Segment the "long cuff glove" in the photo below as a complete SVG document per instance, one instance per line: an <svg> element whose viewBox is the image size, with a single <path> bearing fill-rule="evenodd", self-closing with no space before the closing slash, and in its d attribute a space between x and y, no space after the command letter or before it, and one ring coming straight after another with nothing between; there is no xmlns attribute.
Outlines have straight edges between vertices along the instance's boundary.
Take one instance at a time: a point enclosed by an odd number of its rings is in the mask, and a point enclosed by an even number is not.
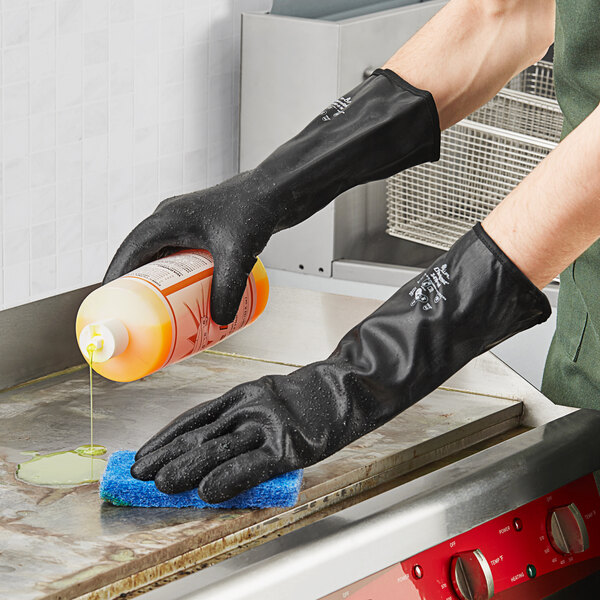
<svg viewBox="0 0 600 600"><path fill-rule="evenodd" d="M276 475L315 463L383 424L428 394L473 358L515 334L547 319L551 311L546 297L517 268L478 224L425 271L398 291L375 312L346 334L329 358L302 368L286 376L268 376L236 387L218 399L197 406L175 419L141 448L132 469L133 476L143 480L154 479L158 488L168 494L198 487L199 495L208 502L220 502Z"/></svg>
<svg viewBox="0 0 600 600"><path fill-rule="evenodd" d="M386 177L414 165L439 158L440 131L437 111L431 94L413 87L390 70L378 70L364 82L343 96L326 109L295 137L280 147L256 168L241 174L215 187L163 201L152 215L139 224L124 241L112 261L104 279L105 283L178 248L204 248L211 252L215 260L210 314L217 323L227 324L234 318L250 271L272 234L301 222L323 208L339 194L357 185Z"/></svg>

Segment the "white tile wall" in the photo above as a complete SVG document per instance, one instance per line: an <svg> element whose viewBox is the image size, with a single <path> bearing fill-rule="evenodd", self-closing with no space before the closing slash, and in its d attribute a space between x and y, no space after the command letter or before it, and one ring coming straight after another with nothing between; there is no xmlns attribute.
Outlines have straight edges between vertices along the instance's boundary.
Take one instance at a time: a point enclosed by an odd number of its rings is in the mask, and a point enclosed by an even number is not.
<svg viewBox="0 0 600 600"><path fill-rule="evenodd" d="M135 224L150 213L161 199L216 183L234 174L237 164L240 12L270 9L271 0L0 0L0 308L6 308L99 281L118 245Z"/></svg>

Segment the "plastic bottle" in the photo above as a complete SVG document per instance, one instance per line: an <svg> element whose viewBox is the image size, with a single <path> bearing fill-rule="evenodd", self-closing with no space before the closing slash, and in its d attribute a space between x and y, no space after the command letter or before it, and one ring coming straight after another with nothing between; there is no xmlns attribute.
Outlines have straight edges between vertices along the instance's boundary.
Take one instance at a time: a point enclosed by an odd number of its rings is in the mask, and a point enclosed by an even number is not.
<svg viewBox="0 0 600 600"><path fill-rule="evenodd" d="M239 309L233 322L226 326L217 325L210 317L210 293L214 263L211 254L204 250L186 250L147 264L93 291L81 304L76 321L76 333L80 349L89 363L89 344L93 345L93 367L96 372L109 379L122 382L133 381L199 352L211 346L254 321L265 308L269 291L268 279L263 264L258 259L249 277Z"/></svg>

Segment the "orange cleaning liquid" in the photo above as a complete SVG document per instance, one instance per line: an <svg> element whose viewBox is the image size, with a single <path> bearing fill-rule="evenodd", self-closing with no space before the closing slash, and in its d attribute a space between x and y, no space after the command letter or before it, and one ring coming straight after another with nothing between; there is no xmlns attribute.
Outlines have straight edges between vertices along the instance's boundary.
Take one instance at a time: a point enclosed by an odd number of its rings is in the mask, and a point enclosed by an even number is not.
<svg viewBox="0 0 600 600"><path fill-rule="evenodd" d="M88 348L91 342L95 346L93 368L99 374L109 379L122 382L133 381L208 348L254 321L265 310L269 289L267 274L259 259L249 276L242 300L234 321L226 326L217 325L210 317L210 293L214 263L210 254L203 250L186 250L148 264L92 292L81 304L76 321L76 334L84 357L89 361Z"/></svg>

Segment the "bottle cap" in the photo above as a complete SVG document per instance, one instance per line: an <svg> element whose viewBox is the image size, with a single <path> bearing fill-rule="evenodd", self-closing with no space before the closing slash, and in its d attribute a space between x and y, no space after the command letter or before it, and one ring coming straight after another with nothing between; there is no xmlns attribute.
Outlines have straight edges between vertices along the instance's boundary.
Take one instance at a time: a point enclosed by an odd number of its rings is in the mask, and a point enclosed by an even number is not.
<svg viewBox="0 0 600 600"><path fill-rule="evenodd" d="M115 356L119 355L127 348L129 341L129 336L126 326L119 320L114 318L95 322L84 327L80 333L78 341L81 352L85 357L89 357L88 349L90 345L94 347L93 358L93 362L104 362Z"/></svg>

